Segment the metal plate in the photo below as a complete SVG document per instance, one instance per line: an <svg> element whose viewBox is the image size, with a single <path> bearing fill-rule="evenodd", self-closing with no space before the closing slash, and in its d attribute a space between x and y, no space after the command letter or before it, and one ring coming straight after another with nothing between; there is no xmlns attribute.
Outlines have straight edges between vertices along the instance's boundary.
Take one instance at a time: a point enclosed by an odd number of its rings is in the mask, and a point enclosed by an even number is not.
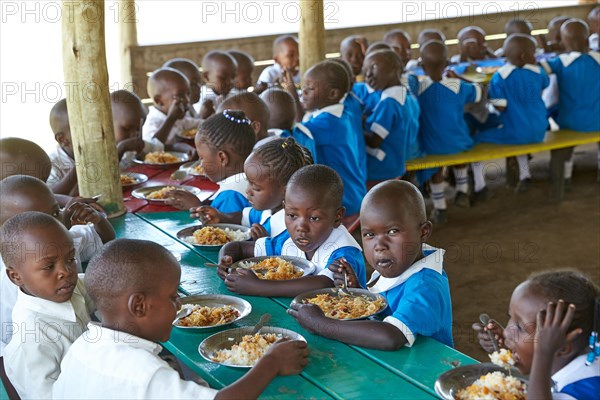
<svg viewBox="0 0 600 400"><path fill-rule="evenodd" d="M190 157L187 153L171 151L166 152L171 154L178 158L178 162L158 164L154 163L147 163L141 158L134 158L133 160L135 163L144 165L148 167L154 168L167 169L172 167L177 166L185 162L189 161ZM144 157L145 155L140 156Z"/></svg>
<svg viewBox="0 0 600 400"><path fill-rule="evenodd" d="M219 325L196 327L180 326L174 323L173 325L178 329L199 331L204 332L209 332L229 325L240 320L250 314L252 308L250 303L243 299L237 297L226 295L212 294L210 295L201 295L189 296L181 298L179 302L183 305L190 304L196 304L201 306L214 307L220 307L228 305L236 309L240 315L234 320L228 323Z"/></svg>
<svg viewBox="0 0 600 400"><path fill-rule="evenodd" d="M151 193L162 189L169 186L173 187L179 190L185 190L197 196L201 193L200 189L192 186L182 185L161 185L157 186L152 186L135 189L131 193L133 197L145 200L149 202L158 203L164 204L168 199L148 199L147 196Z"/></svg>
<svg viewBox="0 0 600 400"><path fill-rule="evenodd" d="M204 173L199 173L194 170L194 168L200 164L202 160L199 160L195 161L189 162L182 164L179 168L179 169L184 171L190 175L195 176L206 176L206 174Z"/></svg>
<svg viewBox="0 0 600 400"><path fill-rule="evenodd" d="M144 174L131 172L125 172L120 174L120 175L124 175L129 177L135 180L136 182L137 183L129 184L122 184L122 188L126 188L138 185L144 183L148 180L148 176Z"/></svg>
<svg viewBox="0 0 600 400"><path fill-rule="evenodd" d="M217 362L212 359L213 354L219 350L229 349L235 344L239 343L244 335L250 334L253 330L253 326L249 326L247 327L237 328L224 331L212 335L201 342L198 348L199 354L208 361L213 363L236 368L250 368L254 365L236 365ZM292 340L300 340L306 342L305 338L296 332L283 328L278 327L264 326L258 333L264 334L268 333L281 334L284 338L288 338Z"/></svg>
<svg viewBox="0 0 600 400"><path fill-rule="evenodd" d="M439 376L435 383L435 392L443 399L454 400L457 392L469 386L482 376L488 373L498 371L506 373L508 371L503 367L490 363L482 363L463 366L452 369ZM511 375L527 384L527 381L516 368L511 368Z"/></svg>
<svg viewBox="0 0 600 400"><path fill-rule="evenodd" d="M367 297L372 300L383 299L384 305L378 312L359 318L344 319L345 321L354 320L358 320L367 318L380 313L387 308L388 304L384 296L378 293L373 293L365 289L352 288L348 288L351 294L358 295L363 295ZM329 294L333 296L338 296L338 288L326 288L311 291L303 293L297 296L292 300L291 304L305 304L303 300L309 299L315 297L319 294Z"/></svg>
<svg viewBox="0 0 600 400"><path fill-rule="evenodd" d="M196 247L202 248L218 249L224 245L201 245L195 243L190 239L195 231L202 228L206 226L212 226L217 227L223 229L228 228L231 230L239 230L242 232L248 233L248 237L246 240L250 239L249 232L251 228L244 226L235 224L217 223L219 224L203 225L197 225L180 230L176 235L178 239L182 240Z"/></svg>
<svg viewBox="0 0 600 400"><path fill-rule="evenodd" d="M182 139L194 141L198 128L193 128L187 130L181 131L176 133L176 136Z"/></svg>
<svg viewBox="0 0 600 400"><path fill-rule="evenodd" d="M297 268L301 269L303 272L303 276L310 275L314 273L316 269L316 265L312 262L303 258L291 256L284 256L280 255L278 256L264 256L248 258L243 260L239 260L231 265L231 268L242 268L239 263L246 262L253 262L257 263L269 258L281 258L289 262Z"/></svg>

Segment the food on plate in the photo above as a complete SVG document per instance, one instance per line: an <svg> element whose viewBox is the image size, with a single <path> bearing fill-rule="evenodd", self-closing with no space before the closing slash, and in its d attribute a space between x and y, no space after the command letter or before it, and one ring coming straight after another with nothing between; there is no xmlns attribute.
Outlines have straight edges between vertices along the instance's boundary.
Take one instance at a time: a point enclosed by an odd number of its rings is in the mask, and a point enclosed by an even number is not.
<svg viewBox="0 0 600 400"><path fill-rule="evenodd" d="M511 351L506 349L501 349L489 355L491 362L497 365L507 368L514 366L515 362Z"/></svg>
<svg viewBox="0 0 600 400"><path fill-rule="evenodd" d="M167 186L163 188L162 189L151 192L146 195L146 199L153 200L163 200L168 198L168 194L170 191L177 190L184 190L186 189L179 188L172 186Z"/></svg>
<svg viewBox="0 0 600 400"><path fill-rule="evenodd" d="M240 313L237 309L229 305L225 305L218 307L201 306L196 304L189 304L188 307L192 307L192 313L186 317L183 318L178 321L178 326L193 327L204 327L222 325L232 322L239 317Z"/></svg>
<svg viewBox="0 0 600 400"><path fill-rule="evenodd" d="M200 162L198 162L195 166L191 168L191 173L193 174L200 175L204 175L205 173L205 172L204 168Z"/></svg>
<svg viewBox="0 0 600 400"><path fill-rule="evenodd" d="M133 185L137 183L137 180L134 178L130 176L125 174L121 174L120 177L120 181L122 186L124 186Z"/></svg>
<svg viewBox="0 0 600 400"><path fill-rule="evenodd" d="M499 371L495 371L482 376L471 385L461 390L456 393L456 399L461 400L479 400L483 399L498 400L525 400L527 387L522 381L514 377L506 375Z"/></svg>
<svg viewBox="0 0 600 400"><path fill-rule="evenodd" d="M191 128L193 129L186 130L181 133L181 136L188 139L194 139L196 134L198 130L197 128Z"/></svg>
<svg viewBox="0 0 600 400"><path fill-rule="evenodd" d="M234 365L253 366L277 340L282 339L283 336L279 334L260 334L258 333L254 335L245 335L239 343L235 344L229 349L219 350L214 353L212 357L213 361Z"/></svg>
<svg viewBox="0 0 600 400"><path fill-rule="evenodd" d="M327 317L342 320L346 319L363 318L377 313L386 305L382 298L373 299L364 295L348 296L337 296L329 293L319 294L312 298L304 299L303 302L317 305L324 313Z"/></svg>
<svg viewBox="0 0 600 400"><path fill-rule="evenodd" d="M150 164L165 164L176 163L182 161L178 157L170 153L162 151L157 152L151 152L145 155L144 162Z"/></svg>
<svg viewBox="0 0 600 400"><path fill-rule="evenodd" d="M239 263L240 267L252 269L260 279L273 280L287 280L301 277L304 273L302 269L296 267L291 263L280 257L269 257L259 262L243 261Z"/></svg>
<svg viewBox="0 0 600 400"><path fill-rule="evenodd" d="M234 230L227 228L222 229L214 226L206 226L193 232L193 236L186 239L190 243L198 245L223 245L232 241L240 241L247 240L249 237L247 233L240 230Z"/></svg>

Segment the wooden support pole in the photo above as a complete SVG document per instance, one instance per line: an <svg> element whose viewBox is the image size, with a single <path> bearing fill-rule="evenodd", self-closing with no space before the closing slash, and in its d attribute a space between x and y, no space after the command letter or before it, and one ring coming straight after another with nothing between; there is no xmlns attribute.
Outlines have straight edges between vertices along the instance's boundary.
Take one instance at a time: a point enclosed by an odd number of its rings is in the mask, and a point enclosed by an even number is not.
<svg viewBox="0 0 600 400"><path fill-rule="evenodd" d="M67 104L80 194L85 197L101 194L100 204L105 208L109 217L120 215L125 212L119 176L120 174L114 135L109 93L105 46L104 0L89 0L85 2L63 0L62 41L63 64L65 85L67 89Z"/></svg>
<svg viewBox="0 0 600 400"><path fill-rule="evenodd" d="M140 93L139 88L133 87L131 47L138 45L136 24L137 20L137 6L134 0L119 0L119 7L118 19L119 31L120 60L121 68L121 77L120 81L125 89ZM142 92L146 89L142 87Z"/></svg>
<svg viewBox="0 0 600 400"><path fill-rule="evenodd" d="M323 0L299 0L301 15L299 35L300 71L303 74L313 65L325 59L326 52L325 47L324 9L324 4Z"/></svg>

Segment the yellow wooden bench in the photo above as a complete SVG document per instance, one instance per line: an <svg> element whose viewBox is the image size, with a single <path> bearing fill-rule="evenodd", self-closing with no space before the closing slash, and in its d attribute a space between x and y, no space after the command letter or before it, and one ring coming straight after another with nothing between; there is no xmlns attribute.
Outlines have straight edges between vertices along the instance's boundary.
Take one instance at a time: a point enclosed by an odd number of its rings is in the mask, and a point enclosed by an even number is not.
<svg viewBox="0 0 600 400"><path fill-rule="evenodd" d="M564 162L570 158L573 147L586 144L600 142L600 132L593 132L585 133L566 130L561 130L547 133L544 141L540 143L519 145L505 145L486 143L478 144L468 151L462 153L447 155L431 155L416 159L407 161L406 166L407 171L411 171L457 165L535 153L546 151L551 151L551 161L550 168L552 184L552 195L558 200L562 200L564 193Z"/></svg>

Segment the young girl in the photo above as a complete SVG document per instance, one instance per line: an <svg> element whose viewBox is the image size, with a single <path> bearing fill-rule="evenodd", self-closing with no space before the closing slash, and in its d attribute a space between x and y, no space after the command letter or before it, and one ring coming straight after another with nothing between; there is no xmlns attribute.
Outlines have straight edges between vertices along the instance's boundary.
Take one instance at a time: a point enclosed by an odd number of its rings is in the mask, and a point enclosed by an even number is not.
<svg viewBox="0 0 600 400"><path fill-rule="evenodd" d="M251 236L253 240L263 237L275 237L285 230L285 218L283 208L283 202L287 183L294 172L306 165L312 164L312 158L307 149L299 145L293 138L275 139L261 146L249 155L244 165L244 169L248 182L246 194L251 207L246 207L240 212L226 214L209 205L191 209L191 218L201 218L203 223L236 223L251 227Z"/></svg>
<svg viewBox="0 0 600 400"><path fill-rule="evenodd" d="M213 207L223 213L241 212L244 208L251 206L246 197L248 182L244 173L244 162L251 152L256 140L250 121L242 111L236 110L225 110L221 113L217 113L204 121L197 134L195 140L196 148L206 175L209 179L219 185L219 190L208 199ZM181 209L188 209L201 206L200 200L192 194L182 191L173 191L168 195L173 198L169 203ZM193 214L196 210L190 210Z"/></svg>
<svg viewBox="0 0 600 400"><path fill-rule="evenodd" d="M524 374L529 375L529 381L527 397L534 399L587 399L596 398L600 392L600 364L597 359L590 365L586 365L586 356L589 352L588 341L593 325L595 299L600 295L600 289L586 276L576 271L564 270L543 272L533 275L514 290L509 305L509 322L504 330L493 320L485 327L475 323L473 327L478 333L479 340L482 347L490 352L490 341L487 331L494 333L500 345L504 345L512 351L516 367Z"/></svg>

